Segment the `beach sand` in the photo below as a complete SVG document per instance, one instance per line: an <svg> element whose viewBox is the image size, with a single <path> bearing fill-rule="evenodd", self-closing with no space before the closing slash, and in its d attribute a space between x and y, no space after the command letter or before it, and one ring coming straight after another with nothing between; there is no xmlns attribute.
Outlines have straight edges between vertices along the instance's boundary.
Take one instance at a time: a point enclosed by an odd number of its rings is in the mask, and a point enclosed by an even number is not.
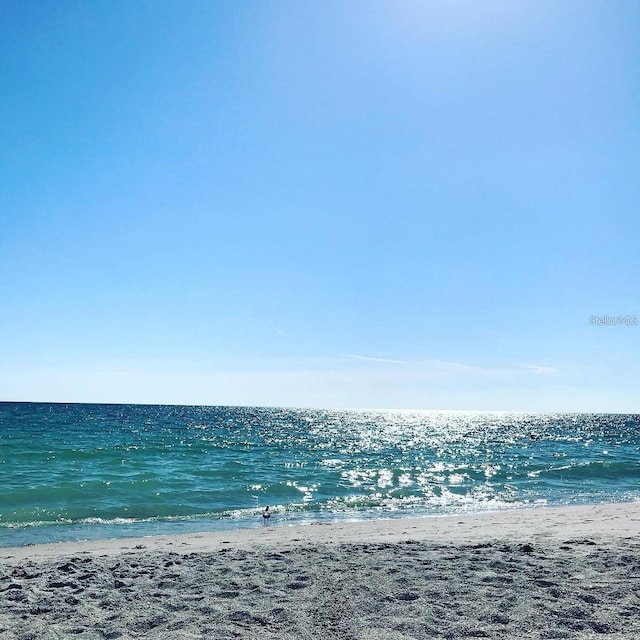
<svg viewBox="0 0 640 640"><path fill-rule="evenodd" d="M419 518L298 526L276 526L277 513L268 526L253 529L189 535L0 548L0 639L87 639L304 638L383 640L447 638L591 638L640 639L640 503L510 511L460 516Z"/></svg>

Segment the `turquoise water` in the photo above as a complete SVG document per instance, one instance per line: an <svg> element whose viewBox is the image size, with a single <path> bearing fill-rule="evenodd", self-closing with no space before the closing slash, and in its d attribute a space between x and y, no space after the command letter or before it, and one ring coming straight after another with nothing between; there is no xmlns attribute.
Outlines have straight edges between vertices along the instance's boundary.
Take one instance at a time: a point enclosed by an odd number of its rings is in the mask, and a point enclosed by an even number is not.
<svg viewBox="0 0 640 640"><path fill-rule="evenodd" d="M258 408L0 403L0 546L67 540L191 532L219 528L262 526L260 512L267 503L274 512L271 525L328 520L432 515L533 506L640 500L640 415L627 415L337 411Z"/></svg>

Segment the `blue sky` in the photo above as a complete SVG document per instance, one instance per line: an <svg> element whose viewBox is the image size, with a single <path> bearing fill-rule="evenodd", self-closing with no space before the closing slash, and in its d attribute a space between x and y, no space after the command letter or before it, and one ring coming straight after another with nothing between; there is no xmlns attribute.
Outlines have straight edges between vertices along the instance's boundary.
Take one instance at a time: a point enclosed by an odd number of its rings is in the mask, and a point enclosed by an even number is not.
<svg viewBox="0 0 640 640"><path fill-rule="evenodd" d="M590 316L640 316L640 218L640 4L634 1L294 2L62 1L50 3L13 0L0 4L0 293L0 400L178 403L436 409L638 411L640 325L593 325Z"/></svg>

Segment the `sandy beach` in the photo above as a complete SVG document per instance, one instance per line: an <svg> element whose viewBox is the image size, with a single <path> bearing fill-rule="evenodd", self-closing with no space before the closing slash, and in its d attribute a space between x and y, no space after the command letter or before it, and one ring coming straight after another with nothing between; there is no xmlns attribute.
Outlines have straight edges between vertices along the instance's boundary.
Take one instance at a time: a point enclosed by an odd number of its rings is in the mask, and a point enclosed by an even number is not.
<svg viewBox="0 0 640 640"><path fill-rule="evenodd" d="M72 638L87 639L166 638L335 638L381 640L436 638L640 638L640 503L564 508L544 508L471 515L277 527L277 514L270 525L253 529L189 535L0 548L0 639Z"/></svg>

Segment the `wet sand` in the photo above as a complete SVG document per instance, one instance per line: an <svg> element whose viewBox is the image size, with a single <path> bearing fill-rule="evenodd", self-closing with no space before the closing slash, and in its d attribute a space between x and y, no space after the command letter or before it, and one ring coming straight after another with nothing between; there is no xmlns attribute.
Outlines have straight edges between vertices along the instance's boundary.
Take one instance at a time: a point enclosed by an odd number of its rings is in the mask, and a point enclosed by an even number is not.
<svg viewBox="0 0 640 640"><path fill-rule="evenodd" d="M275 522L255 529L189 535L0 548L0 639L231 638L334 638L384 640L443 638L585 638L640 639L640 503L552 509L548 508L459 516L278 527Z"/></svg>

